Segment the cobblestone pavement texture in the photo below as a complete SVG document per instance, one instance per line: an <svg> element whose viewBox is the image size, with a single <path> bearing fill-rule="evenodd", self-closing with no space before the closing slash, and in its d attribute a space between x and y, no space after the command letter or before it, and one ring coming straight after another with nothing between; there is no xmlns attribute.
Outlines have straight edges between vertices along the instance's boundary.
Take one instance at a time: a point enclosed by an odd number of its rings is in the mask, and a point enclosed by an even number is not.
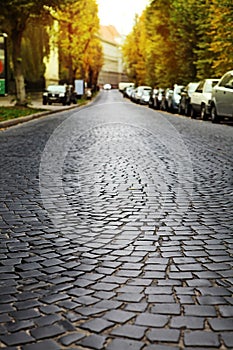
<svg viewBox="0 0 233 350"><path fill-rule="evenodd" d="M125 101L118 91L102 91L96 101L87 107L42 118L1 132L0 221L0 348L30 350L85 349L128 350L233 349L232 252L233 232L232 207L232 160L233 128L159 112Z"/></svg>

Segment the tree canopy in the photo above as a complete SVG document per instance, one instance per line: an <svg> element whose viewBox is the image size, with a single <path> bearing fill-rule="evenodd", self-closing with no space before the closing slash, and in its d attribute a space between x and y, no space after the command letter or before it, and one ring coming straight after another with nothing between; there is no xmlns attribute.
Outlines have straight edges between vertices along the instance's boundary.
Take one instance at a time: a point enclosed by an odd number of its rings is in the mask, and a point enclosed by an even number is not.
<svg viewBox="0 0 233 350"><path fill-rule="evenodd" d="M64 77L67 77L70 83L72 84L75 78L81 78L86 80L91 85L96 83L98 73L102 65L102 47L97 35L99 31L99 25L98 10L96 0L91 0L87 1L77 1L72 4L61 7L57 14L57 17L60 23L59 43L60 53L60 59L61 69Z"/></svg>
<svg viewBox="0 0 233 350"><path fill-rule="evenodd" d="M10 45L11 43L11 58L16 86L18 104L27 104L24 79L24 73L31 79L41 77L44 69L43 56L49 53L48 42L48 38L46 34L45 26L49 24L48 18L56 18L59 22L59 35L56 45L59 45L61 66L69 71L67 80L73 81L77 73L79 77L86 78L94 82L97 80L98 73L102 64L102 52L100 43L96 35L99 29L98 10L95 0L56 0L0 0L1 11L0 16L1 22L0 29L8 34Z"/></svg>
<svg viewBox="0 0 233 350"><path fill-rule="evenodd" d="M232 51L233 43L233 32L232 28L233 18L233 4L231 0L212 0L212 5L211 3L210 10L211 20L210 29L208 34L210 38L210 42L209 49L214 57L213 61L212 66L218 76L225 71L232 69L233 55L233 49Z"/></svg>
<svg viewBox="0 0 233 350"><path fill-rule="evenodd" d="M21 50L22 46L22 38L28 22L31 17L36 16L41 16L47 9L51 7L57 9L64 0L41 0L40 1L34 0L0 0L1 11L0 15L1 23L1 30L7 33L11 42L12 46L12 58L14 74L16 85L17 98L18 104L27 104L26 98L24 78L22 67L22 54ZM66 1L73 1L71 0L65 0Z"/></svg>
<svg viewBox="0 0 233 350"><path fill-rule="evenodd" d="M123 51L125 66L130 76L136 83L143 80L143 83L167 87L177 83L187 83L191 81L207 77L219 77L228 70L232 69L233 51L232 52L233 36L232 28L233 14L233 3L229 0L202 0L198 1L194 0L152 0L145 10L141 17L136 20L132 31L127 37L123 46ZM143 68L137 70L137 65L136 61L140 62L140 57L143 57L144 63ZM137 44L141 41L141 45Z"/></svg>

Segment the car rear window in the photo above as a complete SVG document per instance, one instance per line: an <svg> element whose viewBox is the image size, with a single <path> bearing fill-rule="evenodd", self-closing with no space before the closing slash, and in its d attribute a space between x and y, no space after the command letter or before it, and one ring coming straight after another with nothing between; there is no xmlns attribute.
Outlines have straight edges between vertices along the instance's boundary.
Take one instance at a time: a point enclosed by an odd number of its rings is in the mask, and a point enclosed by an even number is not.
<svg viewBox="0 0 233 350"><path fill-rule="evenodd" d="M53 86L48 86L48 89L47 90L51 92L65 92L66 90L65 86L59 85L55 85Z"/></svg>

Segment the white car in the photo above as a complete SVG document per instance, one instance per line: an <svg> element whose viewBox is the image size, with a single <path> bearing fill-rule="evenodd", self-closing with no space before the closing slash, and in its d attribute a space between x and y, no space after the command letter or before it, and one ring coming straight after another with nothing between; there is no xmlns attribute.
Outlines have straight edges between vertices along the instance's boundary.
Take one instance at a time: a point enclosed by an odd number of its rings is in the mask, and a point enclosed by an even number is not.
<svg viewBox="0 0 233 350"><path fill-rule="evenodd" d="M199 83L195 91L192 93L190 103L190 110L191 118L196 118L199 114L202 120L206 120L208 117L210 113L210 106L212 95L212 90L214 86L218 83L219 79L218 79L212 78L214 79L205 79L199 82Z"/></svg>
<svg viewBox="0 0 233 350"><path fill-rule="evenodd" d="M148 90L150 89L144 89L140 98L139 103L142 104L146 105L149 104L150 94L152 89Z"/></svg>
<svg viewBox="0 0 233 350"><path fill-rule="evenodd" d="M167 110L171 112L176 112L178 111L178 107L181 99L181 92L184 87L185 86L181 85L175 84L173 89L169 94L167 100Z"/></svg>
<svg viewBox="0 0 233 350"><path fill-rule="evenodd" d="M152 89L150 86L139 86L135 89L134 98L134 102L139 103L140 103L140 100L142 95L145 90L149 91L150 93Z"/></svg>
<svg viewBox="0 0 233 350"><path fill-rule="evenodd" d="M210 113L212 122L215 123L220 122L221 118L227 117L229 118L233 118L233 70L232 70L225 73L215 87L213 88L212 92L212 96Z"/></svg>
<svg viewBox="0 0 233 350"><path fill-rule="evenodd" d="M103 87L104 90L111 90L111 84L107 83L108 84L104 84Z"/></svg>
<svg viewBox="0 0 233 350"><path fill-rule="evenodd" d="M132 93L134 89L133 87L126 87L123 91L123 96L127 98L131 98Z"/></svg>

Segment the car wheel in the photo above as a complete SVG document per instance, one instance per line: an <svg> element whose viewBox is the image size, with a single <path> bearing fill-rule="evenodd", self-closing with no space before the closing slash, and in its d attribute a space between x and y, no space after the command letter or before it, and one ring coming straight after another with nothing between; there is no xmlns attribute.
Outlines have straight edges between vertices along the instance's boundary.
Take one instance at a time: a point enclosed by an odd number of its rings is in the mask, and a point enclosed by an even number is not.
<svg viewBox="0 0 233 350"><path fill-rule="evenodd" d="M155 99L154 107L156 110L160 109L160 107L159 103L157 99Z"/></svg>
<svg viewBox="0 0 233 350"><path fill-rule="evenodd" d="M160 110L163 110L161 111L166 110L165 105L165 103L163 101L160 105Z"/></svg>
<svg viewBox="0 0 233 350"><path fill-rule="evenodd" d="M166 110L171 113L172 111L170 100L169 102L168 100Z"/></svg>
<svg viewBox="0 0 233 350"><path fill-rule="evenodd" d="M50 105L52 105L52 102L50 101L47 103Z"/></svg>
<svg viewBox="0 0 233 350"><path fill-rule="evenodd" d="M191 106L190 109L190 115L192 119L196 119L197 115L197 114L194 108Z"/></svg>
<svg viewBox="0 0 233 350"><path fill-rule="evenodd" d="M202 120L207 120L206 110L205 105L202 105L201 107L200 116Z"/></svg>
<svg viewBox="0 0 233 350"><path fill-rule="evenodd" d="M211 113L210 111L211 117L212 124L213 123L218 123L220 122L220 118L217 113L216 107L217 106L213 105L211 107Z"/></svg>
<svg viewBox="0 0 233 350"><path fill-rule="evenodd" d="M179 104L178 107L178 114L182 115L183 114L183 110L181 104Z"/></svg>
<svg viewBox="0 0 233 350"><path fill-rule="evenodd" d="M42 103L44 104L42 105L47 105L47 100L45 99L43 99Z"/></svg>
<svg viewBox="0 0 233 350"><path fill-rule="evenodd" d="M170 113L174 113L174 110L172 100L169 105L168 103L168 110Z"/></svg>
<svg viewBox="0 0 233 350"><path fill-rule="evenodd" d="M185 108L184 113L186 116L190 116L190 108L189 104L185 104Z"/></svg>

